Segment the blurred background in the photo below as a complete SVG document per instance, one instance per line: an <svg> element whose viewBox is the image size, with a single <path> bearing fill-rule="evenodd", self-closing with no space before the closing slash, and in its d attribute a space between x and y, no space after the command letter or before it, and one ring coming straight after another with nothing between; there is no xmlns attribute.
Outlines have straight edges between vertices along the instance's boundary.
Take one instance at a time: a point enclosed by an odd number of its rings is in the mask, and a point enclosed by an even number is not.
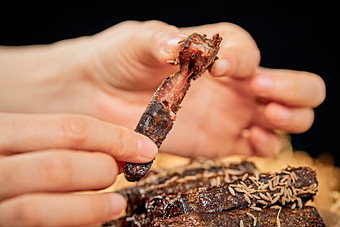
<svg viewBox="0 0 340 227"><path fill-rule="evenodd" d="M139 3L116 1L80 1L44 1L38 4L28 1L21 3L12 1L7 3L1 2L0 7L0 45L17 45L46 44L65 39L94 34L125 20L137 20L141 21L155 19L181 27L220 22L232 22L246 29L256 41L261 53L261 66L273 68L282 68L308 71L320 75L326 83L327 94L324 103L315 109L315 121L310 130L303 134L291 135L293 149L307 151L312 157L331 155L336 166L340 166L340 158L337 154L339 150L337 140L339 120L339 111L335 109L336 90L340 87L335 81L339 70L339 14L336 6L326 2L314 1L307 4L297 1L278 3L274 1L249 1L249 3L242 1L206 2L208 3L191 1L187 3L171 1L163 2L158 1L157 5L138 2Z"/></svg>

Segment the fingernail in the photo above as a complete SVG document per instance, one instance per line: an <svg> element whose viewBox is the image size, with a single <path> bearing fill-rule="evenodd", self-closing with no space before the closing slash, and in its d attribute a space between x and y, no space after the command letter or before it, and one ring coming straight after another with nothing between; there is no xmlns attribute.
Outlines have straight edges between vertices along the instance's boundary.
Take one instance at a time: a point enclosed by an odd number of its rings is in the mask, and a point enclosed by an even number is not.
<svg viewBox="0 0 340 227"><path fill-rule="evenodd" d="M187 37L184 35L177 35L172 37L171 37L164 41L164 42L161 48L161 51L163 55L166 59L173 59L176 57L180 44L180 42L184 40Z"/></svg>
<svg viewBox="0 0 340 227"><path fill-rule="evenodd" d="M121 195L117 193L108 193L109 201L110 199L111 211L110 209L111 214L111 218L114 219L118 217L123 213L126 208L127 204L126 199Z"/></svg>
<svg viewBox="0 0 340 227"><path fill-rule="evenodd" d="M145 158L149 161L153 159L154 159L158 152L158 148L157 148L156 144L149 139L140 137L138 140L138 147L140 155Z"/></svg>
<svg viewBox="0 0 340 227"><path fill-rule="evenodd" d="M273 81L271 77L267 75L257 75L252 82L252 86L253 90L258 94L256 95L262 95L262 96L266 95L269 90L273 87Z"/></svg>
<svg viewBox="0 0 340 227"><path fill-rule="evenodd" d="M216 77L225 75L230 71L231 67L230 61L229 61L226 59L217 59L212 66L210 73L214 76L216 76Z"/></svg>

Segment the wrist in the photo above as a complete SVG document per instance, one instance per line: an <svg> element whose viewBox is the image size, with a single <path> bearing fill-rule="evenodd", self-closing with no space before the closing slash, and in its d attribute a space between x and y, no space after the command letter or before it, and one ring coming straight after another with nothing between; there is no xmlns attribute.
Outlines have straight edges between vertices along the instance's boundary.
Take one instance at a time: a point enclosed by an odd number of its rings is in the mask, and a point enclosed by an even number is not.
<svg viewBox="0 0 340 227"><path fill-rule="evenodd" d="M85 48L81 48L87 43L87 38L83 37L81 38L67 40L47 45L39 45L20 47L0 47L0 80L1 78L0 88L2 92L0 95L0 111L17 112L74 112L69 108L75 106L71 104L72 99L66 97L72 95L74 90L77 90L79 86L76 82L82 75L81 64L80 64Z"/></svg>

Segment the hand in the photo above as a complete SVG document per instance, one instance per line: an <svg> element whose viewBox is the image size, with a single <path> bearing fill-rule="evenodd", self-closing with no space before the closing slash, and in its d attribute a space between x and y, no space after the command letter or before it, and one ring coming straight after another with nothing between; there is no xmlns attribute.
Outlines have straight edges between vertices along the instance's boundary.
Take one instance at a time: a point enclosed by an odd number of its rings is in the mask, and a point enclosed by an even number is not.
<svg viewBox="0 0 340 227"><path fill-rule="evenodd" d="M260 53L255 42L247 32L234 24L222 23L180 29L157 21L138 22L134 21L126 21L93 36L59 42L49 47L48 51L36 50L30 58L36 61L38 57L53 64L41 64L33 70L39 70L37 82L24 83L25 79L16 81L15 86L26 85L8 97L17 97L18 91L26 91L29 86L34 98L26 94L21 96L21 107L30 104L25 110L34 111L84 113L107 121L134 129L157 87L166 76L178 70L177 66L170 65L165 61L175 58L179 46L178 41L183 39L193 32L206 33L210 38L213 33L219 33L223 39L218 59L211 69L212 76L207 73L193 83L182 103L182 109L178 112L175 124L160 149L171 153L189 156L207 156L214 157L232 154L261 155L271 155L278 149L280 140L275 132L279 130L288 133L300 133L309 129L314 120L313 109L323 102L325 95L325 84L319 76L312 73L277 69L266 69L259 67ZM10 106L17 104L16 100L7 103L11 110L18 110ZM9 54L3 61L5 67L9 65ZM6 83L2 83L2 90L10 87ZM20 74L34 71L27 69ZM16 68L17 60L13 61Z"/></svg>
<svg viewBox="0 0 340 227"><path fill-rule="evenodd" d="M0 226L86 226L105 222L117 218L125 208L126 202L122 196L116 193L76 193L79 192L103 189L111 185L120 171L121 161L142 162L147 162L153 159L157 152L157 147L151 140L126 128L97 120L93 118L79 115L50 115L16 114L0 113Z"/></svg>
<svg viewBox="0 0 340 227"><path fill-rule="evenodd" d="M94 76L100 86L107 90L108 94L97 93L95 116L105 120L122 123L130 128L134 128L156 88L169 73L177 71L174 67L165 63L167 59L174 59L177 46L177 40L182 39L194 32L205 33L210 37L215 33L219 33L223 38L218 60L214 64L211 71L212 76L207 74L193 83L183 102L183 107L178 114L173 128L164 142L161 149L168 152L188 156L207 156L214 157L232 154L261 155L271 155L279 149L280 139L276 132L281 131L288 133L301 133L309 129L313 122L314 116L313 108L318 106L325 99L325 86L323 81L319 76L312 73L277 69L266 69L259 67L260 54L255 42L247 32L234 24L222 23L180 29L158 22L153 21L144 23L134 22L126 22L110 29L98 35L96 42L97 49L92 56L92 63L90 75ZM115 105L114 99L118 99L120 103Z"/></svg>

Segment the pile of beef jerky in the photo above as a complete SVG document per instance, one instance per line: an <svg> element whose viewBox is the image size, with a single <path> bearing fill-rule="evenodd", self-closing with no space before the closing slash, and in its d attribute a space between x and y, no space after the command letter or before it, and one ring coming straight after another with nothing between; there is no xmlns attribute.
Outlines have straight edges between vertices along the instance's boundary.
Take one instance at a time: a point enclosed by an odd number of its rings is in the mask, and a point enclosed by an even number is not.
<svg viewBox="0 0 340 227"><path fill-rule="evenodd" d="M310 205L306 205L306 201L313 200L318 190L318 183L315 171L308 167L288 167L279 172L267 173L260 172L252 162L244 160L240 162L228 163L217 160L194 160L188 165L169 170L150 171L145 177L134 186L117 191L127 199L128 203L125 216L117 220L113 220L102 225L103 227L124 226L244 226L321 226L325 226L324 222L316 208Z"/></svg>

